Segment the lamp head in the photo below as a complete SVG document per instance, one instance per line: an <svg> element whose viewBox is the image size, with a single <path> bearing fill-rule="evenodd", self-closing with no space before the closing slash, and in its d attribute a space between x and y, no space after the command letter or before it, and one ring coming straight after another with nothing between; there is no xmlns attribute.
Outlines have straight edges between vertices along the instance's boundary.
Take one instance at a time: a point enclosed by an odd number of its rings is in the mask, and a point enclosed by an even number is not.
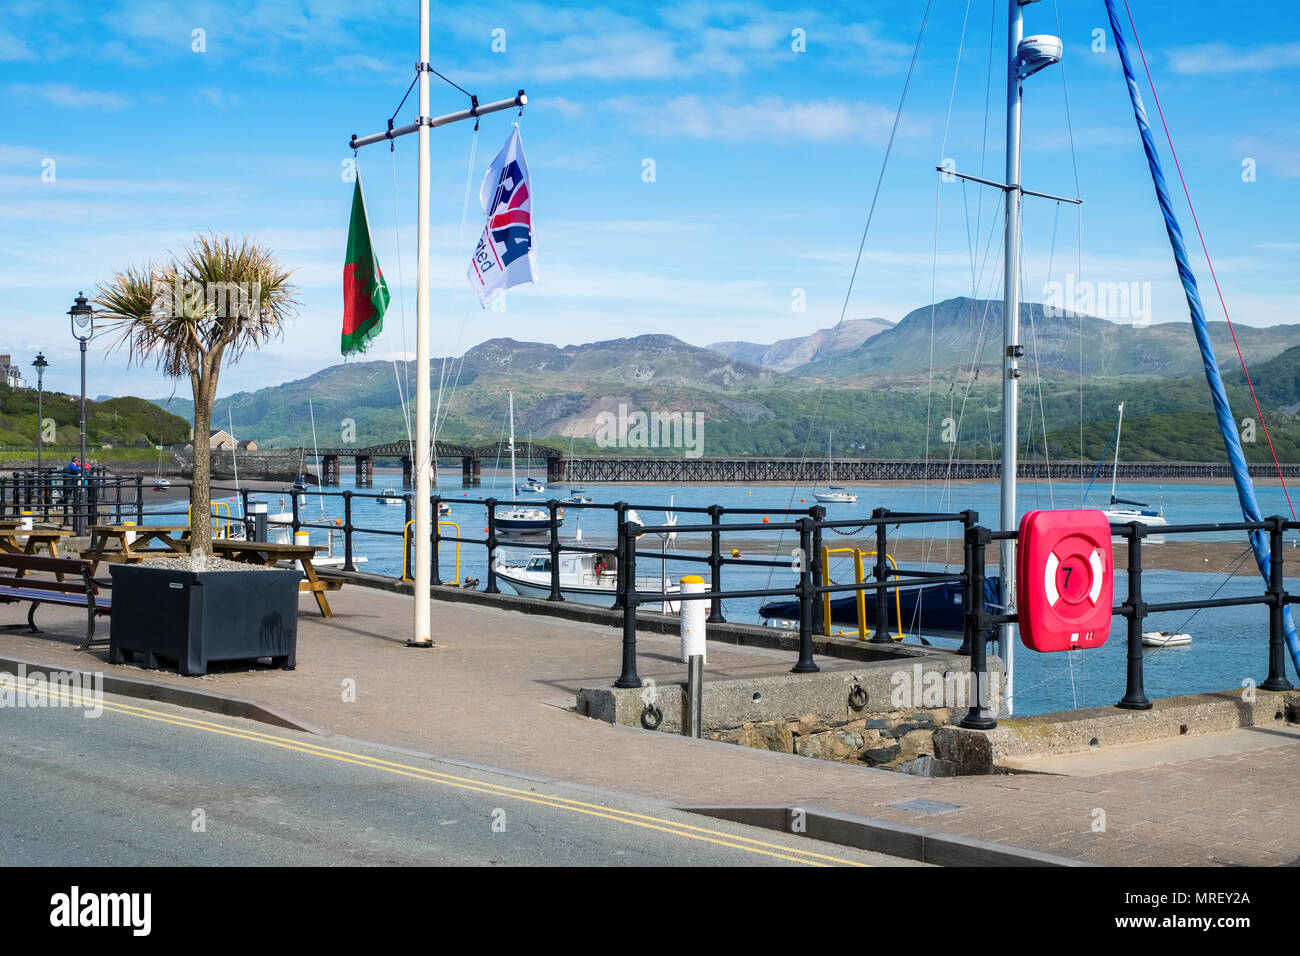
<svg viewBox="0 0 1300 956"><path fill-rule="evenodd" d="M78 338L88 338L93 325L93 319L94 309L89 305L84 293L79 293L72 307L69 311L73 328L73 334ZM81 335L83 331L87 335Z"/></svg>

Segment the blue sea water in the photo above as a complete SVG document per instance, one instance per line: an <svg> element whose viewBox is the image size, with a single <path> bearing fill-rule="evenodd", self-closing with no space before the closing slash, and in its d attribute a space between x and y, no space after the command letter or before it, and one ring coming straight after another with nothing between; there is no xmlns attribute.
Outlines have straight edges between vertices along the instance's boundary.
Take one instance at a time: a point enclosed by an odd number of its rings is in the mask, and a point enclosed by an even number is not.
<svg viewBox="0 0 1300 956"><path fill-rule="evenodd" d="M1242 687L1244 681L1262 681L1267 672L1267 608L1254 606L1153 615L1143 629L1187 631L1194 636L1190 647L1146 649L1145 683L1150 698ZM1102 647L1079 652L1040 655L1019 645L1015 649L1015 714L1029 714L1116 703L1125 693L1125 620L1116 617L1109 640ZM662 524L670 498L676 508L720 505L729 509L757 508L759 515L726 515L724 523L790 520L783 509L806 509L815 503L810 489L773 485L616 485L590 482L584 491L602 505L624 500L637 508L645 526ZM873 508L947 513L975 509L986 526L997 524L999 489L994 483L943 485L855 485L858 503L826 506L832 519L868 518ZM1228 579L1223 572L1248 547L1243 533L1207 533L1188 537L1205 545L1204 572L1149 570L1143 576L1147 602L1177 601L1258 594L1264 585L1257 575ZM1171 524L1241 521L1235 490L1229 485L1141 485L1120 485L1118 496L1162 506ZM724 554L740 543L744 557L780 561L780 568L727 566L722 573L725 589L793 588L798 576L790 565L790 551L798 542L794 531L770 531L723 536ZM458 471L439 474L439 489L463 538L484 537L485 507L456 501L462 498L509 497L509 475L485 469L481 487L462 488ZM564 546L574 546L580 529L584 546L612 546L616 536L613 512L568 507L561 537ZM638 577L662 575L671 581L687 573L707 573L707 566L680 560L680 555L708 553L707 535L679 534L665 560L639 559ZM356 553L367 559L361 570L397 576L402 572L402 538L358 531L354 538ZM1023 483L1018 493L1021 510L1079 507L1083 490L1077 483ZM373 498L353 497L352 518L355 527L401 531L404 508L381 505ZM344 516L340 489L308 493L299 508L302 521L332 525ZM891 527L891 536L949 538L960 556L960 524ZM459 576L486 580L486 548L467 544L460 549ZM729 620L759 624L757 599L727 601L724 612ZM1290 513L1281 487L1257 488L1262 514ZM440 547L440 574L445 581L457 577L455 544L444 541ZM289 510L292 498L288 493L259 492L272 511ZM381 468L369 493L400 485L400 475ZM854 580L848 560L832 562L832 577L843 584ZM708 517L678 512L678 525L707 524ZM1104 506L1110 489L1097 487L1087 505ZM567 484L531 498L537 502L567 494ZM647 535L642 551L660 551L661 541ZM1116 601L1125 593L1126 575L1117 572ZM312 543L325 544L324 531L312 530ZM443 525L443 535L456 534L455 528ZM545 535L524 539L544 543Z"/></svg>

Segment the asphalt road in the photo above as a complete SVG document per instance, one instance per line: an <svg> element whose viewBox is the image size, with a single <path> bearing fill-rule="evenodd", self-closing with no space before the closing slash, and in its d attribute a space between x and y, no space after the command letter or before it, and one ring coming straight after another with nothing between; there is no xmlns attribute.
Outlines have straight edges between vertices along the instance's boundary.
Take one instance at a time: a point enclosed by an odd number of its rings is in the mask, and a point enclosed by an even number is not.
<svg viewBox="0 0 1300 956"><path fill-rule="evenodd" d="M317 865L341 866L460 865L891 865L908 861L684 813L637 799L448 762L345 739L319 737L154 703L105 695L102 715L89 719L81 707L0 707L0 840L6 865L126 866Z"/></svg>

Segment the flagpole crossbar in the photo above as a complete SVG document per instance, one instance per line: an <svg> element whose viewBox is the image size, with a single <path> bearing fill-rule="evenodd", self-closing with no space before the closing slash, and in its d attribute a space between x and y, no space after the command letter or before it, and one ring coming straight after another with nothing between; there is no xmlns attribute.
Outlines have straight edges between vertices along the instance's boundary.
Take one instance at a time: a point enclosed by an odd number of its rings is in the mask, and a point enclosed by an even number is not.
<svg viewBox="0 0 1300 956"><path fill-rule="evenodd" d="M1083 200L1079 198L1069 198L1026 189L1018 185L1007 185L996 181L958 172L948 167L936 165L935 169L941 173L949 175L965 180L997 188L1005 192L1017 191L1022 195L1038 197L1073 204L1082 204Z"/></svg>
<svg viewBox="0 0 1300 956"><path fill-rule="evenodd" d="M435 117L419 116L414 123L402 127L394 128L390 125L386 131L362 137L352 135L349 146L355 151L361 147L390 140L419 131L422 127L435 128L497 112L514 108L522 108L528 101L525 91L521 89L514 97L482 105L478 104L476 97L471 97L472 103L471 108Z"/></svg>

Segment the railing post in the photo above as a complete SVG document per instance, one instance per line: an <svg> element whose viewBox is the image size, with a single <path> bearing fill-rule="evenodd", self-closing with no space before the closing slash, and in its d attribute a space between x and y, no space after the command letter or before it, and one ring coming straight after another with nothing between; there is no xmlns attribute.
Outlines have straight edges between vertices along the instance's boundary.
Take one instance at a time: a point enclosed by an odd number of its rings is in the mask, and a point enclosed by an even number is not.
<svg viewBox="0 0 1300 956"><path fill-rule="evenodd" d="M301 523L299 513L299 499L298 491L291 491L291 526L293 534L292 538L296 543L296 534L300 529ZM193 498L191 493L191 500Z"/></svg>
<svg viewBox="0 0 1300 956"><path fill-rule="evenodd" d="M1269 675L1260 686L1264 690L1277 691L1293 690L1293 686L1286 676L1284 628L1284 615L1287 598L1283 575L1283 534L1284 518L1275 515L1266 519L1270 536L1270 582L1268 587L1270 628L1269 649Z"/></svg>
<svg viewBox="0 0 1300 956"><path fill-rule="evenodd" d="M823 530L820 524L826 519L826 509L818 504L809 509L812 525L811 553L808 558L814 583L822 583L822 574ZM812 622L813 630L819 634L830 634L830 622L827 618L826 607L827 602L819 598L813 602Z"/></svg>
<svg viewBox="0 0 1300 956"><path fill-rule="evenodd" d="M991 730L998 725L989 706L991 702L990 684L987 669L987 649L988 635L991 625L984 602L986 549L992 534L986 527L968 527L965 533L968 587L971 594L979 598L966 604L964 618L964 641L971 644L970 683L972 697L968 711L959 724L963 729Z"/></svg>
<svg viewBox="0 0 1300 956"><path fill-rule="evenodd" d="M342 570L350 572L355 571L353 553L352 490L343 490L344 514L344 564Z"/></svg>
<svg viewBox="0 0 1300 956"><path fill-rule="evenodd" d="M1147 611L1142 592L1142 540L1146 535L1146 525L1134 520L1128 524L1128 596L1122 607L1127 620L1127 667L1125 696L1115 705L1121 708L1135 710L1150 710L1153 706L1144 691L1144 656L1142 646L1142 630Z"/></svg>
<svg viewBox="0 0 1300 956"><path fill-rule="evenodd" d="M799 659L792 669L792 673L812 673L820 670L813 658L812 630L813 626L813 605L815 604L814 585L810 552L812 548L812 530L813 518L799 518L796 523L800 537L800 548L804 557L801 563L799 583L796 590L800 603L799 648Z"/></svg>
<svg viewBox="0 0 1300 956"><path fill-rule="evenodd" d="M492 594L501 593L496 583L495 562L497 542L496 529L496 517L495 510L498 499L490 497L485 500L487 511L487 542L486 540L488 564L486 593Z"/></svg>
<svg viewBox="0 0 1300 956"><path fill-rule="evenodd" d="M876 548L876 563L873 570L874 580L878 583L875 589L876 601L876 613L875 630L871 639L872 643L892 643L888 625L889 593L886 587L889 571L887 556L887 530L883 520L889 515L888 509L878 508L872 511L872 519L881 521L875 528Z"/></svg>
<svg viewBox="0 0 1300 956"><path fill-rule="evenodd" d="M433 495L431 502L431 513L433 517L431 524L431 585L438 586L443 584L440 574L439 560L441 536L438 517L441 500L440 495Z"/></svg>
<svg viewBox="0 0 1300 956"><path fill-rule="evenodd" d="M559 562L560 548L558 528L558 518L559 500L550 498L547 503L549 515L549 528L550 536L548 550L550 557L550 592L547 601L565 601L560 589L560 575Z"/></svg>
<svg viewBox="0 0 1300 956"><path fill-rule="evenodd" d="M411 493L407 492L403 494L404 508L403 533L404 562L403 567L408 572L413 571L412 558L412 537L410 533L413 516L413 503Z"/></svg>
<svg viewBox="0 0 1300 956"><path fill-rule="evenodd" d="M720 519L724 511L723 506L711 505L708 509L713 530L709 533L711 546L709 564L711 571L710 589L716 593L722 591L722 568ZM707 623L725 623L721 598L716 596L710 599L710 612L707 618Z"/></svg>
<svg viewBox="0 0 1300 956"><path fill-rule="evenodd" d="M143 525L144 521L143 475L136 475L135 501L136 519L137 525ZM43 503L44 494L42 489L41 499Z"/></svg>
<svg viewBox="0 0 1300 956"><path fill-rule="evenodd" d="M614 608L620 608L624 606L625 580L625 557L621 532L626 522L626 514L628 510L628 503L624 501L617 501L614 506L616 514L616 528L620 534L616 541L615 597Z"/></svg>
<svg viewBox="0 0 1300 956"><path fill-rule="evenodd" d="M970 532L979 520L978 512L972 510L962 511L964 551L963 612L968 612L977 605L983 608L983 594L976 594L972 588L970 575L974 554L974 545ZM972 652L971 631L969 627L963 626L963 642L956 652L969 657Z"/></svg>
<svg viewBox="0 0 1300 956"><path fill-rule="evenodd" d="M636 669L636 632L637 608L635 566L636 537L641 528L637 523L619 520L619 540L620 566L623 570L623 576L620 582L622 590L621 602L623 609L623 633L621 673L613 685L617 688L637 688L643 686Z"/></svg>

